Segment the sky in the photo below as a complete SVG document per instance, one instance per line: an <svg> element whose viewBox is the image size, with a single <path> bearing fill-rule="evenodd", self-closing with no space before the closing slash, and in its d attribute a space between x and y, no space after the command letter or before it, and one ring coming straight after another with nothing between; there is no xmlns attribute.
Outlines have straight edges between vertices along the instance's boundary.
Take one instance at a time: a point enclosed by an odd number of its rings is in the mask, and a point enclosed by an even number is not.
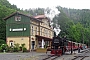
<svg viewBox="0 0 90 60"><path fill-rule="evenodd" d="M90 9L90 0L8 0L10 3L16 5L18 8L23 9L21 8L25 9L34 8L39 8L37 7L42 8L52 7L59 6L68 8L81 9Z"/></svg>

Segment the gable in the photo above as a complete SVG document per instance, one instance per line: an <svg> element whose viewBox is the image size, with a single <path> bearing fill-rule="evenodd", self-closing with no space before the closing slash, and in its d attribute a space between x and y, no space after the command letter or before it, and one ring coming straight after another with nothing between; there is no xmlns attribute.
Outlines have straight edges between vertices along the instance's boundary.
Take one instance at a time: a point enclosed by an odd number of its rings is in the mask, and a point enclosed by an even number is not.
<svg viewBox="0 0 90 60"><path fill-rule="evenodd" d="M6 20L6 24L17 23L21 23L30 22L30 18L25 16L21 14L15 14L13 15Z"/></svg>
<svg viewBox="0 0 90 60"><path fill-rule="evenodd" d="M14 19L15 15L16 17L17 15L18 19L24 19L25 21L27 20L23 18L26 18L30 20L31 19L41 22L43 21L40 21L40 20L30 16L23 14L19 12L16 12L4 18L4 20L8 20L12 18ZM14 17L13 18L13 16L14 16ZM21 18L21 16L22 16L22 17Z"/></svg>

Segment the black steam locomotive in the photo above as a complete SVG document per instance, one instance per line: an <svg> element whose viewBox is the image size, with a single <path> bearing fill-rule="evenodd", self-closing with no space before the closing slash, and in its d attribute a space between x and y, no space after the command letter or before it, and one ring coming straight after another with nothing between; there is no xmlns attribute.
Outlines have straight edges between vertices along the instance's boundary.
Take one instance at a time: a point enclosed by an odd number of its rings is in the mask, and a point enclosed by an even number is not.
<svg viewBox="0 0 90 60"><path fill-rule="evenodd" d="M64 54L66 50L66 46L65 45L66 41L65 37L63 38L61 38L57 36L55 38L54 36L51 44L51 54L56 55L60 55Z"/></svg>

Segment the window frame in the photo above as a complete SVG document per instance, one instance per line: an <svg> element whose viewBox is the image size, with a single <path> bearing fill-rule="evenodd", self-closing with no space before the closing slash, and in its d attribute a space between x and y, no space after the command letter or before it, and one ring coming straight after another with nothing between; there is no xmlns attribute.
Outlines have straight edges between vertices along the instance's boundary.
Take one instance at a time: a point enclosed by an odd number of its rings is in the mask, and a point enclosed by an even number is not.
<svg viewBox="0 0 90 60"><path fill-rule="evenodd" d="M21 16L15 16L15 21L21 21Z"/></svg>

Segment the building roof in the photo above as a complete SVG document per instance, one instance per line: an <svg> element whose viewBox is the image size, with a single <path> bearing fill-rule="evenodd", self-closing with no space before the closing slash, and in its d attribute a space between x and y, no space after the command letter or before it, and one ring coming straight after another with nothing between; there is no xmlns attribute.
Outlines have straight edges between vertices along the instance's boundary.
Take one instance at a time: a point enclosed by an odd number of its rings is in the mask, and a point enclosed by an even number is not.
<svg viewBox="0 0 90 60"><path fill-rule="evenodd" d="M38 19L25 14L21 13L17 11L18 12L15 12L8 16L3 19L6 20L16 14L20 14L30 18L36 20L40 22L43 22Z"/></svg>
<svg viewBox="0 0 90 60"><path fill-rule="evenodd" d="M36 15L38 16L33 17L37 19L42 18L42 19L47 18L45 15Z"/></svg>
<svg viewBox="0 0 90 60"><path fill-rule="evenodd" d="M33 17L40 20L45 19L47 19L49 23L50 21L50 19L44 15L38 15Z"/></svg>

